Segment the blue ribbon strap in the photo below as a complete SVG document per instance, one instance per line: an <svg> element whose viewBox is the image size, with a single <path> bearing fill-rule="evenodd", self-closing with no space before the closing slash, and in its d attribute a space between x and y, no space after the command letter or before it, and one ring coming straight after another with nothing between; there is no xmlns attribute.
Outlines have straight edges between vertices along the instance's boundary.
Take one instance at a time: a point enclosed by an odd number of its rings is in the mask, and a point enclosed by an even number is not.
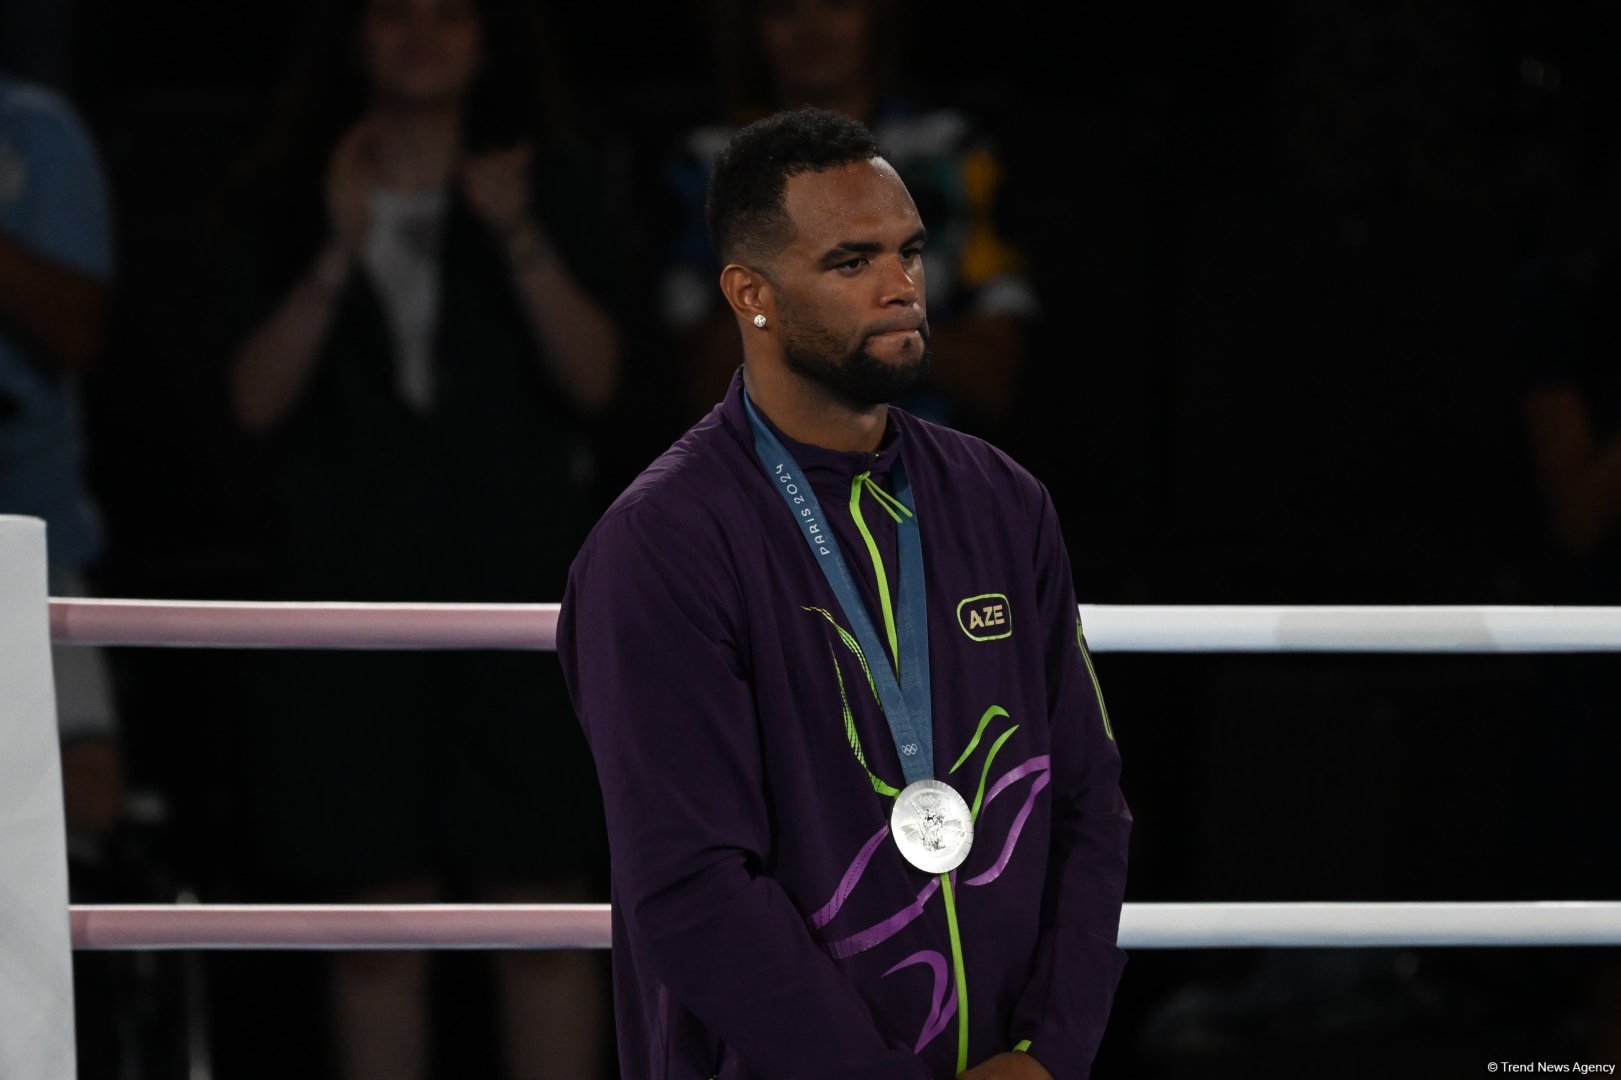
<svg viewBox="0 0 1621 1080"><path fill-rule="evenodd" d="M904 465L897 461L895 497L912 514L897 525L900 578L896 608L899 679L890 664L875 665L869 662L883 712L895 743L907 784L933 777L931 696L925 585L921 539ZM762 421L745 392L743 399L755 437L755 451L769 478L791 512L837 600L865 656L878 658L886 654L817 498L792 455Z"/></svg>

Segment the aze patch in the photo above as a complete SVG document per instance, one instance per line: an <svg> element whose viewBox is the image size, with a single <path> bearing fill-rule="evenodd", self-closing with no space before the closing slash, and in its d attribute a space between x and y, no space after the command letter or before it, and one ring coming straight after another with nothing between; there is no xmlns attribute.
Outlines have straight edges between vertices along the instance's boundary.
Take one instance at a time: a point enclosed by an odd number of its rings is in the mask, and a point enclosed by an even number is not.
<svg viewBox="0 0 1621 1080"><path fill-rule="evenodd" d="M1011 610L1007 597L999 592L968 597L961 601L956 609L959 625L967 637L975 641L992 641L1010 637L1012 633Z"/></svg>

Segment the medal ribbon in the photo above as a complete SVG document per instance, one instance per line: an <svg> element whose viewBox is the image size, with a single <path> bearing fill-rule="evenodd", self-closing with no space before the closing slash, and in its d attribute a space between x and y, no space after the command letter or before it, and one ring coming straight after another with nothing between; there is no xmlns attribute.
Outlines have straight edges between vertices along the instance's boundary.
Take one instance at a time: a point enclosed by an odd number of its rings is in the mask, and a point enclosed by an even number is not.
<svg viewBox="0 0 1621 1080"><path fill-rule="evenodd" d="M896 746L907 784L933 777L931 699L926 603L921 539L915 515L898 523L899 589L896 603L897 653L894 664L869 665L885 718ZM837 600L865 656L887 656L812 488L792 455L763 422L745 392L743 399L755 437L755 451L770 480L789 508ZM915 514L903 463L896 461L894 497L909 514Z"/></svg>

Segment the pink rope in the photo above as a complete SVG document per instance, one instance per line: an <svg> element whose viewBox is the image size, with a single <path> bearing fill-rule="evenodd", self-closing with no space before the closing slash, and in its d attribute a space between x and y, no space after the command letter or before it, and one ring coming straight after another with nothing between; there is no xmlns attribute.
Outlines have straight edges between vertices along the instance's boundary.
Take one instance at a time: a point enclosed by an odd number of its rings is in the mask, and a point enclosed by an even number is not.
<svg viewBox="0 0 1621 1080"><path fill-rule="evenodd" d="M73 947L78 950L261 949L336 950L365 949L543 949L611 947L609 904L551 904L537 905L73 905L70 909Z"/></svg>
<svg viewBox="0 0 1621 1080"><path fill-rule="evenodd" d="M382 650L483 649L554 650L559 604L468 604L294 603L79 599L50 601L51 637L56 644L182 647L358 649Z"/></svg>

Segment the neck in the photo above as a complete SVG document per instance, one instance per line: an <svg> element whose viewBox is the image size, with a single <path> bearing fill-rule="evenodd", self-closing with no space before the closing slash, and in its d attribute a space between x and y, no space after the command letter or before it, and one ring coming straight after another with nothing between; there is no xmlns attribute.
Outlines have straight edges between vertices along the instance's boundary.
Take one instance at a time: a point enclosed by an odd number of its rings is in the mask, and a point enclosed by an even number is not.
<svg viewBox="0 0 1621 1080"><path fill-rule="evenodd" d="M372 144L379 180L384 187L400 190L425 190L443 187L449 183L461 152L462 132L462 113L459 103L428 105L380 102L372 110L371 119L374 129Z"/></svg>
<svg viewBox="0 0 1621 1080"><path fill-rule="evenodd" d="M887 422L888 404L856 407L831 395L817 384L784 367L770 367L745 363L743 377L745 390L754 404L788 437L798 442L840 451L872 452L878 450Z"/></svg>

